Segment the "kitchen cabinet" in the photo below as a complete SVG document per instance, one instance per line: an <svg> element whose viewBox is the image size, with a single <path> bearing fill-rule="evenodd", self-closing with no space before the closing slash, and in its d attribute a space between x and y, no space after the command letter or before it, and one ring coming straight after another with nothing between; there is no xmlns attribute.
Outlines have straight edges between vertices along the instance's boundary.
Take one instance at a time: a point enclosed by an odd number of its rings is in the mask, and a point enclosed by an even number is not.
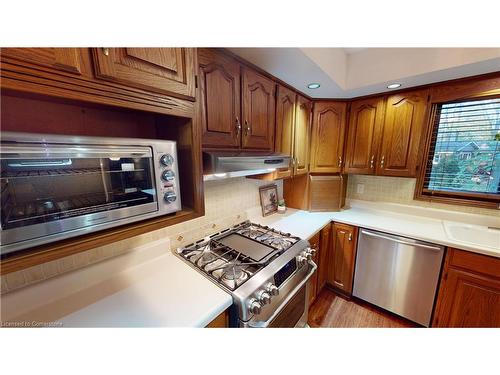
<svg viewBox="0 0 500 375"><path fill-rule="evenodd" d="M229 311L225 310L209 323L205 328L225 328L229 327Z"/></svg>
<svg viewBox="0 0 500 375"><path fill-rule="evenodd" d="M376 170L375 166L377 162L376 158L382 132L384 118L385 102L383 97L376 97L367 99L352 101L350 109L348 135L346 148L345 173L360 174L374 174Z"/></svg>
<svg viewBox="0 0 500 375"><path fill-rule="evenodd" d="M311 306L315 299L319 291L318 286L318 281L319 269L318 268L314 274L311 277L308 282L309 283L308 287L309 293L309 306ZM312 249L316 249L316 252L312 259L313 262L317 265L319 264L318 260L319 260L321 250L320 247L320 233L319 231L309 239L310 246Z"/></svg>
<svg viewBox="0 0 500 375"><path fill-rule="evenodd" d="M387 100L382 139L377 166L377 174L387 176L412 177L416 176L419 147L426 121L427 107L429 90L422 90L389 96Z"/></svg>
<svg viewBox="0 0 500 375"><path fill-rule="evenodd" d="M353 226L338 223L334 223L332 233L332 240L333 244L332 248L331 257L329 264L328 283L338 290L345 294L350 296L352 292L356 253L358 228Z"/></svg>
<svg viewBox="0 0 500 375"><path fill-rule="evenodd" d="M347 178L341 175L309 175L308 193L309 211L313 212L320 211L324 211L329 212L334 211L338 211L345 205L345 199L347 183Z"/></svg>
<svg viewBox="0 0 500 375"><path fill-rule="evenodd" d="M295 119L294 148L294 175L303 175L309 173L309 148L311 128L311 118L312 102L301 95L297 95Z"/></svg>
<svg viewBox="0 0 500 375"><path fill-rule="evenodd" d="M78 48L2 48L1 54L6 57L8 57L42 66L48 67L55 70L73 73L79 75L81 74L81 67L82 63L81 58L81 50Z"/></svg>
<svg viewBox="0 0 500 375"><path fill-rule="evenodd" d="M195 62L196 52L194 48L93 48L92 51L95 68L95 73L97 78L136 87L167 93L171 95L194 99L195 95Z"/></svg>
<svg viewBox="0 0 500 375"><path fill-rule="evenodd" d="M500 258L497 258L456 249L449 248L447 253L436 304L432 327L491 327L500 328Z"/></svg>
<svg viewBox="0 0 500 375"><path fill-rule="evenodd" d="M241 143L240 100L240 66L238 62L232 58L216 51L204 48L198 50L199 76L199 83L201 94L201 111L202 143L204 148L239 148Z"/></svg>
<svg viewBox="0 0 500 375"><path fill-rule="evenodd" d="M345 172L356 174L373 174L385 176L415 177L417 172L418 152L426 124L428 108L428 90L419 90L388 96L387 98L379 97L352 101L350 109L350 117L347 143Z"/></svg>
<svg viewBox="0 0 500 375"><path fill-rule="evenodd" d="M320 233L320 237L318 269L318 281L317 292L319 293L326 284L328 279L329 260L331 256L331 240L332 226L334 226L330 223L322 229Z"/></svg>
<svg viewBox="0 0 500 375"><path fill-rule="evenodd" d="M276 111L276 125L275 148L275 152L284 154L289 156L293 159L288 168L284 169L280 169L276 171L275 178L284 178L292 176L294 163L293 164L294 148L294 138L295 116L295 108L296 94L291 90L279 85L277 90Z"/></svg>
<svg viewBox="0 0 500 375"><path fill-rule="evenodd" d="M248 68L242 67L242 149L248 149L273 150L274 146L275 120L275 83L270 79Z"/></svg>
<svg viewBox="0 0 500 375"><path fill-rule="evenodd" d="M326 101L324 102L315 102L314 106L311 141L310 172L327 173L337 173L341 171L343 160L344 136L346 125L346 114L347 102L336 102Z"/></svg>

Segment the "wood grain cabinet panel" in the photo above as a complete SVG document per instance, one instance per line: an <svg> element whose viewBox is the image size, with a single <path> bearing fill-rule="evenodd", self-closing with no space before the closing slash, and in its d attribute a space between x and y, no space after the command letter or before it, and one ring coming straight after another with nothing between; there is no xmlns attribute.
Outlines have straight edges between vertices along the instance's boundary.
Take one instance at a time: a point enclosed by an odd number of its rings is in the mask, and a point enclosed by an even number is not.
<svg viewBox="0 0 500 375"><path fill-rule="evenodd" d="M240 66L238 62L222 54L216 52L210 49L198 49L199 77L201 94L202 140L203 147L208 148L239 148L241 140L240 103Z"/></svg>
<svg viewBox="0 0 500 375"><path fill-rule="evenodd" d="M319 273L319 269L314 273L309 280L309 307L313 303L319 291L318 287ZM317 250L312 260L317 266L319 264L320 244L320 232L319 232L309 239L310 247Z"/></svg>
<svg viewBox="0 0 500 375"><path fill-rule="evenodd" d="M333 243L331 258L329 263L330 267L328 275L328 282L335 288L348 295L352 294L353 279L355 263L357 243L357 238L358 228L349 225L334 223L332 239Z"/></svg>
<svg viewBox="0 0 500 375"><path fill-rule="evenodd" d="M247 68L243 68L242 73L242 97L243 99L242 112L243 123L242 148L269 150L274 149L275 115L275 83L271 80Z"/></svg>
<svg viewBox="0 0 500 375"><path fill-rule="evenodd" d="M195 49L190 48L92 48L95 67L95 73L98 78L136 87L148 89L167 93L171 95L195 99Z"/></svg>
<svg viewBox="0 0 500 375"><path fill-rule="evenodd" d="M295 109L296 93L282 86L278 86L276 105L276 125L275 148L275 152L287 155L293 158L294 154L294 138L295 116ZM288 168L277 170L276 178L281 178L290 177L293 172L292 162Z"/></svg>
<svg viewBox="0 0 500 375"><path fill-rule="evenodd" d="M2 48L1 53L3 56L12 58L38 65L52 68L56 70L73 73L79 75L81 74L81 51L77 48Z"/></svg>
<svg viewBox="0 0 500 375"><path fill-rule="evenodd" d="M319 293L326 284L328 279L329 260L331 256L331 238L332 224L329 224L323 228L320 233L319 259L318 264L318 283L317 292Z"/></svg>
<svg viewBox="0 0 500 375"><path fill-rule="evenodd" d="M371 98L362 100L352 101L350 109L350 115L346 154L345 172L356 174L374 174L376 169L377 155L379 145L382 132L385 105L383 96L380 98Z"/></svg>
<svg viewBox="0 0 500 375"><path fill-rule="evenodd" d="M294 175L301 175L309 173L309 154L310 144L311 120L312 102L304 97L297 95L295 122L294 151Z"/></svg>
<svg viewBox="0 0 500 375"><path fill-rule="evenodd" d="M491 327L500 328L500 259L479 254L475 254L455 249L448 249L432 325L436 327Z"/></svg>
<svg viewBox="0 0 500 375"><path fill-rule="evenodd" d="M377 164L377 174L381 175L407 177L415 177L418 157L418 153L423 130L425 126L427 110L428 96L428 90L422 90L406 93L393 95L388 97L387 102L379 160Z"/></svg>
<svg viewBox="0 0 500 375"><path fill-rule="evenodd" d="M337 173L341 171L343 160L343 155L344 137L346 122L346 108L347 104L344 102L315 102L314 107L311 143L311 156L310 171L322 173Z"/></svg>

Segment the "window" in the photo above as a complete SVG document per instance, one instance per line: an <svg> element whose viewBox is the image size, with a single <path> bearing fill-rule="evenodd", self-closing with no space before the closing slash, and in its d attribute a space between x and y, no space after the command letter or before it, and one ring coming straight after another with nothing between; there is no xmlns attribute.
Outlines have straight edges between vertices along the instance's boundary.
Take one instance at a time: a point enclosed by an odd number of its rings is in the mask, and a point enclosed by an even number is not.
<svg viewBox="0 0 500 375"><path fill-rule="evenodd" d="M477 201L496 202L500 201L500 98L491 98L448 103L438 104L435 111L429 151L423 183L422 196L431 196L452 197Z"/></svg>

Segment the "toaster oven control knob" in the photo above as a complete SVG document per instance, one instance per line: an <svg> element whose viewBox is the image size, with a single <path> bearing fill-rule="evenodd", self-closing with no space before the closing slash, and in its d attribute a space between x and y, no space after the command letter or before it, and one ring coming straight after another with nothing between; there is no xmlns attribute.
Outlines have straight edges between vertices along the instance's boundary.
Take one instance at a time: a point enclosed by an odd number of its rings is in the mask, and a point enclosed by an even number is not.
<svg viewBox="0 0 500 375"><path fill-rule="evenodd" d="M167 191L164 195L164 199L167 203L171 203L175 202L177 197L176 196L175 192L171 191Z"/></svg>
<svg viewBox="0 0 500 375"><path fill-rule="evenodd" d="M174 179L175 174L174 173L172 170L166 170L162 172L161 177L164 181L173 181Z"/></svg>
<svg viewBox="0 0 500 375"><path fill-rule="evenodd" d="M262 306L258 301L254 299L250 304L249 306L249 310L252 314L256 315L260 314Z"/></svg>
<svg viewBox="0 0 500 375"><path fill-rule="evenodd" d="M262 305L266 305L270 303L271 301L271 296L268 292L264 291L263 291L260 293L259 300L261 304Z"/></svg>
<svg viewBox="0 0 500 375"><path fill-rule="evenodd" d="M172 155L168 154L163 154L160 158L160 163L166 166L172 165L172 164L174 161L174 159Z"/></svg>
<svg viewBox="0 0 500 375"><path fill-rule="evenodd" d="M275 296L279 295L279 290L277 286L271 283L269 283L267 287L267 290L271 296Z"/></svg>

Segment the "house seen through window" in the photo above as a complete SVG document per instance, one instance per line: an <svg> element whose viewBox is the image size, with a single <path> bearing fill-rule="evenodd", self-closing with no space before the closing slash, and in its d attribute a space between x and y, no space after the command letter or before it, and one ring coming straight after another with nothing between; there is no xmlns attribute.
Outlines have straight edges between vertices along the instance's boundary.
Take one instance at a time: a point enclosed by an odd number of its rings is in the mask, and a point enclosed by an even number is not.
<svg viewBox="0 0 500 375"><path fill-rule="evenodd" d="M424 182L424 192L460 192L476 194L500 194L500 98L488 99L447 103L438 105L435 117L429 157Z"/></svg>

